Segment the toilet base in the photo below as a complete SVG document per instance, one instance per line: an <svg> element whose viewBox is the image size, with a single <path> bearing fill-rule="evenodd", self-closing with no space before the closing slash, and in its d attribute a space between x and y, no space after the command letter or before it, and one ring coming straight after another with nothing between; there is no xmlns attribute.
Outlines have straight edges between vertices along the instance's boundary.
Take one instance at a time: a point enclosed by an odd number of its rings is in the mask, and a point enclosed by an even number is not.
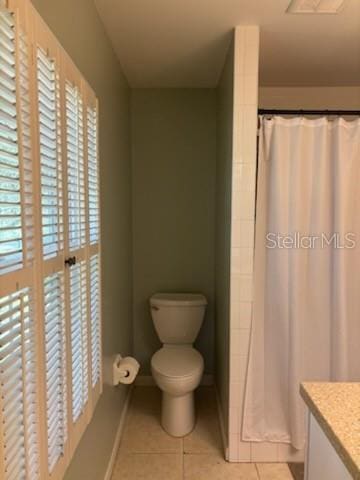
<svg viewBox="0 0 360 480"><path fill-rule="evenodd" d="M164 430L171 435L175 437L183 437L193 430L195 423L194 393L192 392L186 394L182 396L172 396L165 392L162 392L162 414L161 423Z"/></svg>

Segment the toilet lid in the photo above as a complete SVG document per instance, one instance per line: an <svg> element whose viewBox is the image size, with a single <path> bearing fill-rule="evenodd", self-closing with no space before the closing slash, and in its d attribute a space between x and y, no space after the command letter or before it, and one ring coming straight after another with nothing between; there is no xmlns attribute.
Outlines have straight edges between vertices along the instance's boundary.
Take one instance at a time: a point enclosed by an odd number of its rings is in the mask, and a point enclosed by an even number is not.
<svg viewBox="0 0 360 480"><path fill-rule="evenodd" d="M201 355L198 351L191 347L163 347L154 354L151 360L152 368L162 375L170 377L184 377L193 375L203 370L204 363Z"/></svg>

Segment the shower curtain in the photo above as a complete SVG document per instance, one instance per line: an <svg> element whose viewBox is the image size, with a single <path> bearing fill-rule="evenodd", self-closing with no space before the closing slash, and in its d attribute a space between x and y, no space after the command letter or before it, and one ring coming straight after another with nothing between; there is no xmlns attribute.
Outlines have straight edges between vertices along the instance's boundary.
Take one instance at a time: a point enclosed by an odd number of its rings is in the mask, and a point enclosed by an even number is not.
<svg viewBox="0 0 360 480"><path fill-rule="evenodd" d="M336 120L274 117L270 119L263 118L260 132L256 230L254 305L250 352L244 409L242 440L291 443L297 449L303 448L305 439L305 408L299 393L300 381L360 381L360 119L350 121L340 118Z"/></svg>

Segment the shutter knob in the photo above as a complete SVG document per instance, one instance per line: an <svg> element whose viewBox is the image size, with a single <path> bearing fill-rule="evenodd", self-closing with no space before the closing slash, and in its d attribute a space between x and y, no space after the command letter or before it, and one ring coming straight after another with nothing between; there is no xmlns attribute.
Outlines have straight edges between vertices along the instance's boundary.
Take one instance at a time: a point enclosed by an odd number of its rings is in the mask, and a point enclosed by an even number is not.
<svg viewBox="0 0 360 480"><path fill-rule="evenodd" d="M76 258L74 255L73 257L69 257L66 259L65 260L65 266L69 266L70 267L76 264Z"/></svg>

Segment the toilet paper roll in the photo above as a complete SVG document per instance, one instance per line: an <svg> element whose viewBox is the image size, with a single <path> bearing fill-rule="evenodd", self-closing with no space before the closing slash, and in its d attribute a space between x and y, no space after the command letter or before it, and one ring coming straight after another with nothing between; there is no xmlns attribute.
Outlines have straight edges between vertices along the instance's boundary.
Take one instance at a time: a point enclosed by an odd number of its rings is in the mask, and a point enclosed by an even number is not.
<svg viewBox="0 0 360 480"><path fill-rule="evenodd" d="M132 357L125 357L120 360L117 366L117 370L119 375L119 382L123 384L129 384L133 383L139 371L140 365L136 359Z"/></svg>

